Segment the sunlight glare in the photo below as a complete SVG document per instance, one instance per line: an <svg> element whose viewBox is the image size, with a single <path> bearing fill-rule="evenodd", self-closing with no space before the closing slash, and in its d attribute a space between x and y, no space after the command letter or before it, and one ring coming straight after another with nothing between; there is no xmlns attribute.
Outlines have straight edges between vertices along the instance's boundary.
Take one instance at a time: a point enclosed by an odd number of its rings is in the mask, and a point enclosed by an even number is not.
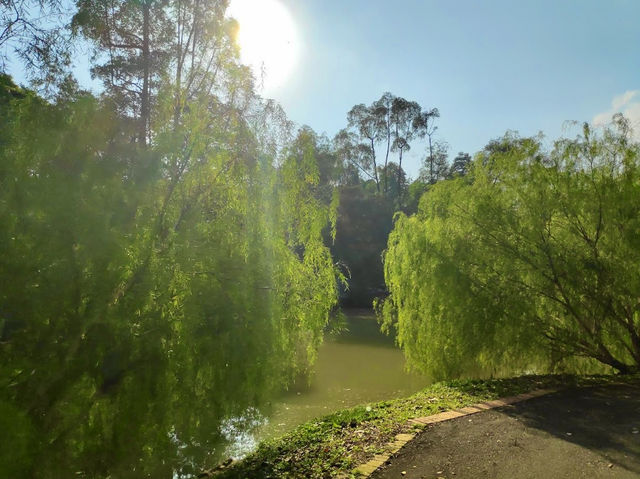
<svg viewBox="0 0 640 479"><path fill-rule="evenodd" d="M236 40L241 50L241 61L252 68L259 85L262 85L263 93L268 93L282 86L290 76L296 63L298 54L298 40L295 24L288 10L279 0L231 0L227 15L234 18L238 21L239 29Z"/></svg>

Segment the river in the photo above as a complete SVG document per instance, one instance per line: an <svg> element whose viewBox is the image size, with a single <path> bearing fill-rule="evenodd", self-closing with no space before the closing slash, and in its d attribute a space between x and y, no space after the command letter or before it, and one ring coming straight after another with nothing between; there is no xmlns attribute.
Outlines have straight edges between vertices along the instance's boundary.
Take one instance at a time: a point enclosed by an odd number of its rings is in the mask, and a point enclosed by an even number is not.
<svg viewBox="0 0 640 479"><path fill-rule="evenodd" d="M248 432L229 423L226 431L232 442L226 454L238 459L255 448L259 441L280 436L303 422L347 407L409 395L429 384L428 378L406 372L403 354L394 344L393 339L381 333L374 315L370 310L345 310L347 330L337 335L327 337L319 350L314 374L311 379L309 387L303 390L284 394L271 406L267 417L258 413L253 414L254 431Z"/></svg>

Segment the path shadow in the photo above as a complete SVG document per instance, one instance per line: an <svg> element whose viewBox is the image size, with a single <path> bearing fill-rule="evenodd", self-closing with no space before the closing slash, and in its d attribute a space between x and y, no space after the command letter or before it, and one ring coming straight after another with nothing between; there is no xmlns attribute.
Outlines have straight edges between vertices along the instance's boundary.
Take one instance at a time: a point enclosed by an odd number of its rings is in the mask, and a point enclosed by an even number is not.
<svg viewBox="0 0 640 479"><path fill-rule="evenodd" d="M521 421L525 426L543 431L555 437L588 449L603 458L604 461L640 475L640 384L598 387L574 388L501 408L500 412Z"/></svg>

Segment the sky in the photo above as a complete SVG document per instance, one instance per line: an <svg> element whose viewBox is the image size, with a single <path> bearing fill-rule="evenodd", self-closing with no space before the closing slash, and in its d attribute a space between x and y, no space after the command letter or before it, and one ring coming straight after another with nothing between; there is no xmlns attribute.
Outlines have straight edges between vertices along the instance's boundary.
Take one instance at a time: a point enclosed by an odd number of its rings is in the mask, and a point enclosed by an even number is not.
<svg viewBox="0 0 640 479"><path fill-rule="evenodd" d="M460 151L472 154L510 129L526 136L543 132L549 144L559 136L576 134L568 125L568 121L606 123L616 111L624 112L640 128L640 0L340 0L277 0L287 9L296 32L297 59L290 69L286 79L262 94L280 101L291 120L331 137L347 124L346 114L356 103L370 104L387 91L419 103L424 109L438 107L440 114L437 137L449 144L451 159ZM410 177L415 178L426 152L425 144L415 144L402 163ZM231 0L257 3L265 0ZM260 35L269 35L268 25Z"/></svg>
<svg viewBox="0 0 640 479"><path fill-rule="evenodd" d="M289 10L297 27L301 54L288 80L269 94L281 103L291 119L332 136L346 124L346 114L353 105L360 103L370 104L386 91L420 103L423 108L438 107L440 114L438 136L450 144L450 158L460 151L473 154L508 130L514 130L525 136L543 132L549 143L563 135L574 135L566 121L606 122L617 111L624 112L640 125L640 0L498 0L395 0L281 0ZM423 145L416 145L406 161L408 173L415 178L425 151Z"/></svg>

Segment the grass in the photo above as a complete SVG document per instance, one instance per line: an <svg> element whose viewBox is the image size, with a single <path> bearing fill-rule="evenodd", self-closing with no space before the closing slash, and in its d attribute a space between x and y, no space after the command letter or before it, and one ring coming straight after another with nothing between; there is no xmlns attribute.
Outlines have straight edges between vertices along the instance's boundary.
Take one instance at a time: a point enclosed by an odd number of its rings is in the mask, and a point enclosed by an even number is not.
<svg viewBox="0 0 640 479"><path fill-rule="evenodd" d="M585 386L637 380L620 376L586 376L548 375L544 376L524 376L506 379L456 381L434 384L410 397L375 403L344 410L301 425L281 438L263 442L253 454L229 467L213 473L214 477L227 479L246 478L325 478L339 476L354 477L353 469L384 450L387 444L399 433L414 431L418 427L408 423L408 419L432 414L473 404L479 402L522 393L541 388L563 388L573 386Z"/></svg>

